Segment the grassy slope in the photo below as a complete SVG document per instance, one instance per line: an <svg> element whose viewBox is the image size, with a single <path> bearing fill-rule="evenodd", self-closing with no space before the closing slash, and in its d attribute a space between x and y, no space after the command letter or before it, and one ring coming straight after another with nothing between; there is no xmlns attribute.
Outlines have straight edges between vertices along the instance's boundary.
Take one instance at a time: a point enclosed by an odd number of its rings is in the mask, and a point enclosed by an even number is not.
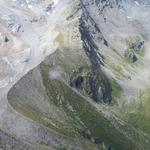
<svg viewBox="0 0 150 150"><path fill-rule="evenodd" d="M124 120L126 120L132 125L144 132L149 136L150 134L150 110L149 112L150 108L150 100L149 102L150 98L150 88L148 88L143 92L141 92L141 94L139 102L135 101L137 100L132 100L132 102L130 102L126 107L125 105L124 112L124 116L123 114Z"/></svg>
<svg viewBox="0 0 150 150"><path fill-rule="evenodd" d="M42 76L44 85L46 88L46 93L49 97L45 99L51 103L49 104L54 106L64 114L65 113L68 126L65 126L58 121L54 119L52 122L57 121L57 126L51 124L52 118L50 118L37 109L33 107L25 106L21 104L16 105L15 100L10 101L13 107L24 115L43 125L56 131L69 137L76 137L80 138L84 145L87 140L83 139L83 132L86 127L91 131L91 137L99 137L102 142L105 142L105 144L112 144L115 149L116 150L124 149L129 150L137 149L142 150L140 149L146 150L147 146L145 142L143 137L136 133L131 127L127 125L121 126L121 130L117 128L105 118L101 112L99 111L84 98L80 94L76 92L68 86L65 82L58 80L53 80L49 78L49 73L50 65L46 65L44 62L40 66ZM69 76L72 74L72 70L81 66L82 65L89 66L88 62L85 58L84 54L78 55L80 54L76 53L71 57L74 50L70 51L71 50L64 50L62 55L60 51L56 51L53 56L46 61L51 60L51 59L55 62L55 66L61 66L64 70ZM116 99L121 96L121 87L117 84L115 80L112 80L111 83L112 87L112 91L113 103L114 105L116 103ZM17 90L12 97L17 98ZM68 105L72 107L73 111L68 108ZM40 87L35 87L40 91ZM126 133L124 132L129 131ZM87 142L90 143L92 142Z"/></svg>
<svg viewBox="0 0 150 150"><path fill-rule="evenodd" d="M99 137L101 141L107 144L112 144L115 149L127 149L131 150L136 149L147 149L147 146L144 141L143 137L139 135L134 131L128 125L122 126L118 129L106 119L101 112L100 112L78 93L69 87L65 82L58 80L53 80L49 78L49 73L50 65L46 65L43 63L39 66L42 76L44 85L46 89L46 94L49 96L44 98L49 102L49 104L64 114L65 118L66 119L62 118L63 122L67 122L65 124L58 120L60 119L50 118L51 114L46 114L42 113L39 109L33 106L27 105L22 104L19 99L22 99L20 94L19 96L16 90L13 94L13 98L18 100L9 101L12 105L17 111L39 123L43 124L45 126L69 137L78 137L82 138L82 134L86 127L91 131L93 137ZM47 59L48 63L52 58L52 61L55 65L52 67L61 66L70 78L73 72L74 71L82 66L87 73L90 65L89 61L85 55L83 50L76 50L70 49L57 50L51 57ZM124 78L125 73L124 72L125 70L129 71L133 71L127 66L133 65L124 59L120 58L114 65L111 61L106 60L108 65L114 72L118 78ZM150 123L146 121L149 115L145 116L145 112L148 108L148 106L144 106L143 113L139 115L139 113L133 117L132 113L128 115L128 121L140 129L145 127L148 131L148 123ZM112 106L116 104L122 93L122 89L115 80L110 80L112 88ZM43 93L40 87L36 86L32 88L36 88L43 97ZM139 56L143 56L143 55L140 50ZM67 107L71 107L74 110L72 111ZM146 120L142 123L143 118ZM34 76L30 81L34 80ZM134 63L133 67L136 66ZM54 110L54 115L56 112ZM146 112L148 115L148 111ZM126 133L124 132L129 131ZM147 102L144 103L147 104Z"/></svg>
<svg viewBox="0 0 150 150"><path fill-rule="evenodd" d="M75 115L77 115L91 132L93 137L97 137L101 138L104 142L108 144L112 144L114 148L119 150L122 149L130 149L128 150L137 149L145 149L145 145L142 143L138 143L139 141L136 142L136 143L131 140L132 136L131 138L129 138L121 133L112 125L111 125L109 121L105 119L101 113L96 110L91 104L82 97L75 92L67 86L64 82L56 80L50 80L48 74L48 67L44 65L41 65L43 80L45 86L47 90L47 92L50 97L54 94L54 98L51 100L55 100L54 101L57 106L57 101L55 98L56 94L55 96L54 91L61 94L62 95L64 95L65 101L62 106L67 113L68 113L67 110L66 103L68 103L72 106L75 111Z"/></svg>
<svg viewBox="0 0 150 150"><path fill-rule="evenodd" d="M80 138L81 143L85 144L90 147L92 146L90 141L86 142L87 140L82 138L82 132L85 125L91 132L91 136L96 138L99 137L103 143L104 141L106 145L107 144L112 144L115 149L115 150L126 149L130 150L137 149L146 149L146 144L145 146L143 141L138 139L137 141L131 139L135 136L133 135L131 137L121 132L116 128L106 119L105 118L101 112L100 112L90 103L83 97L78 93L73 90L67 85L62 81L58 80L53 80L49 79L49 66L44 64L40 65L44 85L46 88L47 95L49 96L49 100L50 104L51 102L57 107L64 110L68 117L70 121L71 122L67 122L72 126L72 129L56 128L50 124L46 124L44 120L41 118L43 118L43 114L34 108L26 107L24 107L24 105L17 106L15 102L15 98L13 101L13 96L11 97L12 99L13 104L12 104L15 109L23 114L28 117L48 127L69 137L76 137ZM62 104L59 103L60 99L56 98L58 94L63 97ZM72 107L74 111L70 111L70 109L68 109L68 104ZM84 126L82 124L83 122Z"/></svg>

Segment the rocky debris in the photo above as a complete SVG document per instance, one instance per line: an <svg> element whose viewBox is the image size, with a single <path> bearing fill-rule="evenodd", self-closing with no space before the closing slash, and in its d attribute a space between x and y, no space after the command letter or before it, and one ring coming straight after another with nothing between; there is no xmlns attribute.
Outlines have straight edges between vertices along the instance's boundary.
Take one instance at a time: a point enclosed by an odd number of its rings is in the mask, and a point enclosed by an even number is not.
<svg viewBox="0 0 150 150"><path fill-rule="evenodd" d="M89 91L87 91L90 95L93 100L97 102L101 102L110 104L112 100L111 91L112 93L111 85L109 81L105 75L101 72L98 70L92 70L89 74L87 78L88 79L87 82L90 87L89 86Z"/></svg>
<svg viewBox="0 0 150 150"><path fill-rule="evenodd" d="M122 0L100 0L90 1L82 0L81 3L83 7L83 4L85 8L90 6L93 5L95 5L92 7L96 7L98 11L98 14L103 16L104 20L105 23L107 19L105 15L105 10L111 9L115 7L119 8L123 8L122 4Z"/></svg>
<svg viewBox="0 0 150 150"><path fill-rule="evenodd" d="M82 3L81 2L81 7L83 11L83 13L80 20L80 29L79 27L81 34L81 38L88 41L89 40L96 41L94 42L96 46L97 42L101 42L102 43L106 46L108 46L108 42L107 41L103 35L103 34L97 23L96 23L90 15L90 14L87 9L85 5ZM89 35L86 35L86 31L87 33ZM87 36L88 36L90 37L85 37ZM94 48L96 48L95 46ZM84 35L85 33L85 36ZM87 38L89 39L86 39Z"/></svg>
<svg viewBox="0 0 150 150"><path fill-rule="evenodd" d="M7 42L5 43L9 42L9 40L7 36L5 36L4 41L5 42Z"/></svg>
<svg viewBox="0 0 150 150"><path fill-rule="evenodd" d="M20 24L13 20L8 20L7 25L7 26L11 32L15 34L19 32L21 28L21 24Z"/></svg>
<svg viewBox="0 0 150 150"><path fill-rule="evenodd" d="M5 150L35 150L37 149L29 144L27 144L23 142L8 134L1 130L0 131L0 148L1 148Z"/></svg>
<svg viewBox="0 0 150 150"><path fill-rule="evenodd" d="M100 145L102 142L100 138L99 137L95 137L94 139L94 143L98 145Z"/></svg>
<svg viewBox="0 0 150 150"><path fill-rule="evenodd" d="M131 53L130 58L132 61L132 62L136 62L138 60L137 56L133 53Z"/></svg>
<svg viewBox="0 0 150 150"><path fill-rule="evenodd" d="M129 49L132 49L133 51L137 51L143 48L144 46L144 41L137 41L136 43L132 43L129 45Z"/></svg>
<svg viewBox="0 0 150 150"><path fill-rule="evenodd" d="M85 129L82 134L83 134L83 137L87 139L91 140L92 136L92 135L89 129Z"/></svg>
<svg viewBox="0 0 150 150"><path fill-rule="evenodd" d="M108 150L113 150L112 145L109 145L108 148Z"/></svg>
<svg viewBox="0 0 150 150"><path fill-rule="evenodd" d="M77 76L73 81L70 82L72 83L70 83L72 87L74 87L78 89L81 89L82 88L82 84L84 80L84 77L83 77L81 75Z"/></svg>
<svg viewBox="0 0 150 150"><path fill-rule="evenodd" d="M39 19L35 18L34 18L29 21L32 23L34 23L38 22Z"/></svg>
<svg viewBox="0 0 150 150"><path fill-rule="evenodd" d="M104 10L109 7L109 8L113 8L113 2L109 0L100 0L102 1L97 0L95 1L96 5L96 7L97 5L99 9L98 9L100 13L103 13Z"/></svg>
<svg viewBox="0 0 150 150"><path fill-rule="evenodd" d="M86 8L86 7L81 1L81 7L83 11L83 13L80 19L80 23L79 30L81 35L81 39L83 43L83 49L84 49L87 56L90 60L92 65L98 67L99 69L102 64L103 66L103 61L104 57L99 53L98 54L99 47L98 49L98 44L101 43L108 47L109 45L108 43L96 22L93 19L90 15Z"/></svg>
<svg viewBox="0 0 150 150"><path fill-rule="evenodd" d="M133 63L137 61L138 59L138 58L137 54L140 53L144 53L144 41L142 41L137 38L128 40L127 41L128 48L125 52L125 57L131 61Z"/></svg>
<svg viewBox="0 0 150 150"><path fill-rule="evenodd" d="M6 34L4 33L0 33L0 44L7 43L10 41L10 37Z"/></svg>
<svg viewBox="0 0 150 150"><path fill-rule="evenodd" d="M85 23L81 17L80 24L80 28L81 38L83 42L83 49L84 49L87 56L90 60L93 65L99 67L100 67L101 63L102 65L102 61L101 59L96 52L97 49L98 51L98 48L94 41L93 37L90 33L90 32L86 26L85 27Z"/></svg>
<svg viewBox="0 0 150 150"><path fill-rule="evenodd" d="M125 52L125 57L130 61L133 63L137 61L138 59L138 58L135 52L131 50L129 50Z"/></svg>
<svg viewBox="0 0 150 150"><path fill-rule="evenodd" d="M98 137L92 137L92 134L90 130L89 129L85 129L82 134L83 134L83 137L87 139L92 141L94 143L98 145L102 144L102 142L100 138Z"/></svg>
<svg viewBox="0 0 150 150"><path fill-rule="evenodd" d="M112 99L111 94L111 85L109 82L109 81L102 72L101 69L101 65L105 65L103 63L104 57L97 51L99 50L98 43L101 43L108 47L109 45L102 33L99 27L95 21L91 17L88 11L87 10L88 5L91 5L92 2L82 2L81 0L81 7L83 11L83 13L80 19L80 24L79 28L84 51L85 51L85 53L89 59L91 63L91 68L90 68L88 73L86 76L82 77L82 75L76 75L74 79L72 81L71 86L72 86L78 89L84 90L87 95L91 97L94 101L99 102L110 103ZM104 4L108 5L107 3ZM95 2L98 3L98 1Z"/></svg>
<svg viewBox="0 0 150 150"><path fill-rule="evenodd" d="M83 70L81 69L82 67L81 68L77 70L79 71L75 71L72 75L71 79L70 84L71 87L75 88L86 95L87 95L91 98L96 102L100 102L110 104L112 100L111 91L112 93L111 85L109 81L105 75L98 69L94 68L88 68L88 70L86 74L83 72L84 68L83 66Z"/></svg>
<svg viewBox="0 0 150 150"><path fill-rule="evenodd" d="M50 12L54 9L55 5L53 1L52 3L51 3L47 6L45 11L48 12Z"/></svg>

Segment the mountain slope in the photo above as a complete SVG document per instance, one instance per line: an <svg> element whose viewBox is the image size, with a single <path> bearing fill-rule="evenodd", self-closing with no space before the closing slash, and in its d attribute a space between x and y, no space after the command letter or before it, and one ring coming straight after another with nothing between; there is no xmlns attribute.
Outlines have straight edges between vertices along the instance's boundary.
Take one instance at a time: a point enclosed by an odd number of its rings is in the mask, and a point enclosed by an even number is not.
<svg viewBox="0 0 150 150"><path fill-rule="evenodd" d="M21 43L25 43L24 46L21 45L18 50L24 47L30 48L30 55L26 52L24 53L25 59L18 62L18 58L22 58L20 54L16 57L9 57L8 53L2 56L4 62L1 66L5 69L5 63L8 68L6 73L2 76L0 109L0 148L5 149L12 149L21 150L20 144L26 144L27 149L55 149L96 150L100 149L115 150L147 150L150 148L149 107L149 58L149 26L147 25L149 20L149 5L140 1L128 1L98 0L94 1L90 0L70 1L65 0L64 2L56 1L28 1L17 1L14 3L15 7L15 11L21 11L25 16L30 10L35 18L31 20L28 24L21 23L26 27L23 33L9 34L21 39ZM14 11L7 2L1 1L3 8L0 7L1 13L9 6ZM35 32L28 31L30 27L34 28ZM38 20L35 16L39 16L43 17ZM3 39L7 44L7 37ZM19 26L15 25L16 28L20 30ZM25 15L22 9L25 9ZM11 59L11 65L8 63ZM9 67L12 67L13 73ZM26 34L30 32L30 36ZM8 142L4 140L8 138ZM10 48L11 44L6 49Z"/></svg>

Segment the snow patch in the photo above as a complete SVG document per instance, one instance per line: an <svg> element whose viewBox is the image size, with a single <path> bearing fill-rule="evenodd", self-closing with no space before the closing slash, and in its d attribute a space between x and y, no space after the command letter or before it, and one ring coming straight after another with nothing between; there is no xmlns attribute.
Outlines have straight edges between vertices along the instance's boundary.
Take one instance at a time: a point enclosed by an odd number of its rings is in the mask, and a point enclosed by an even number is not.
<svg viewBox="0 0 150 150"><path fill-rule="evenodd" d="M135 1L135 3L137 6L141 6L138 1Z"/></svg>

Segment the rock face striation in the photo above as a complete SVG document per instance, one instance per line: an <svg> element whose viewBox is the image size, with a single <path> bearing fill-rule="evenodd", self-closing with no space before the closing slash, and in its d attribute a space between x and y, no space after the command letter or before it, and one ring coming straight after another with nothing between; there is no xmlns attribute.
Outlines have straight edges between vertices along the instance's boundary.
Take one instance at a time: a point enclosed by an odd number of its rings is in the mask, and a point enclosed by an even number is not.
<svg viewBox="0 0 150 150"><path fill-rule="evenodd" d="M0 150L87 150L150 150L150 116L149 111L150 107L149 103L150 61L149 25L150 18L149 1L133 0L55 0L0 0Z"/></svg>

